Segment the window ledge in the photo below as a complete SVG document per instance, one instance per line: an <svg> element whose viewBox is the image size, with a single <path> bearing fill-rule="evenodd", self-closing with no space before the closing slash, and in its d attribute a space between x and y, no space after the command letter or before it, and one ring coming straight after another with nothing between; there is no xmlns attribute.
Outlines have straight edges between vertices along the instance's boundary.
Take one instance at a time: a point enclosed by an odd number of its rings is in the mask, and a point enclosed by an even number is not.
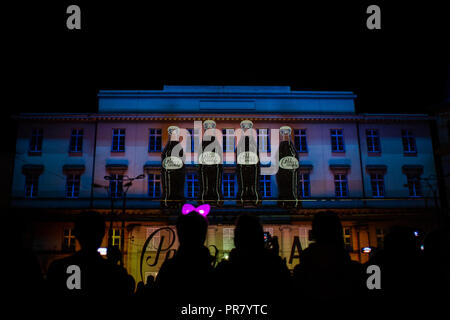
<svg viewBox="0 0 450 320"><path fill-rule="evenodd" d="M83 152L79 151L81 152L69 152L69 156L72 157L79 157L83 156Z"/></svg>
<svg viewBox="0 0 450 320"><path fill-rule="evenodd" d="M403 155L407 157L417 157L417 152L404 152L404 153Z"/></svg>
<svg viewBox="0 0 450 320"><path fill-rule="evenodd" d="M380 157L382 155L381 152L368 152L368 156L373 157Z"/></svg>
<svg viewBox="0 0 450 320"><path fill-rule="evenodd" d="M31 156L40 156L42 155L42 151L28 151L28 155Z"/></svg>

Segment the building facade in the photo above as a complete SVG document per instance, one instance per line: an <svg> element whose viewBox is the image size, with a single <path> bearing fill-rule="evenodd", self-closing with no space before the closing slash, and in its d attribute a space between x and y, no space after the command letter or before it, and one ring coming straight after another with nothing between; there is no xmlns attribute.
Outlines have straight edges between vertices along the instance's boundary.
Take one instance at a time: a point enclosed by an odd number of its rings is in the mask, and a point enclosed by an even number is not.
<svg viewBox="0 0 450 320"><path fill-rule="evenodd" d="M156 274L166 256L171 256L178 245L173 227L179 212L160 209L161 183L161 152L168 139L167 127L175 125L192 133L191 145L186 145L187 151L192 151L186 160L185 200L195 204L199 186L194 144L202 139L201 122L213 119L223 134L224 169L222 189L226 204L221 208L211 208L207 244L218 259L226 259L233 246L233 232L235 219L246 212L257 214L270 234L278 238L281 255L292 269L299 261L298 254L313 240L310 233L312 218L317 211L332 210L339 214L343 223L345 244L354 260L365 262L369 257L360 250L365 247L382 247L383 236L391 225L409 225L426 232L433 224L438 194L434 192L436 185L426 177L436 176L430 126L431 117L417 114L356 114L354 106L355 95L350 92L315 92L293 91L288 87L192 86L165 86L163 90L137 91L100 91L98 114L22 114L18 116L18 128L11 206L32 221L33 247L39 256L44 270L52 260L71 253L78 246L72 233L74 217L81 211L94 210L104 213L109 223L103 246L110 244L121 246L125 267L138 281L150 274ZM264 203L259 207L250 209L237 207L235 199L237 188L234 158L236 140L234 134L242 120L252 120L257 131L263 169L270 167L276 150L271 146L275 130L283 126L290 126L300 162L298 191L303 205L294 211L277 208L277 186L275 176L264 170L259 181Z"/></svg>

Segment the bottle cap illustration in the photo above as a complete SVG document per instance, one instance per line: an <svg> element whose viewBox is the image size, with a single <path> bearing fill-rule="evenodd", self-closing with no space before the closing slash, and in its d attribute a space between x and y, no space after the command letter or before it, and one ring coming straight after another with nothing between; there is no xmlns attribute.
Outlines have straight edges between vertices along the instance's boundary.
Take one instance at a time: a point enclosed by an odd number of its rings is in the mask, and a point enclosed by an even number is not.
<svg viewBox="0 0 450 320"><path fill-rule="evenodd" d="M216 122L212 120L206 120L203 122L203 126L205 130L209 129L213 129L216 128Z"/></svg>
<svg viewBox="0 0 450 320"><path fill-rule="evenodd" d="M169 126L167 130L168 130L169 135L176 134L178 135L179 133L179 129L180 131L179 127L175 126Z"/></svg>
<svg viewBox="0 0 450 320"><path fill-rule="evenodd" d="M290 135L292 131L291 127L287 126L284 126L280 127L280 134L285 135Z"/></svg>
<svg viewBox="0 0 450 320"><path fill-rule="evenodd" d="M240 127L243 129L249 129L253 128L253 122L249 120L243 120L242 122L241 120Z"/></svg>

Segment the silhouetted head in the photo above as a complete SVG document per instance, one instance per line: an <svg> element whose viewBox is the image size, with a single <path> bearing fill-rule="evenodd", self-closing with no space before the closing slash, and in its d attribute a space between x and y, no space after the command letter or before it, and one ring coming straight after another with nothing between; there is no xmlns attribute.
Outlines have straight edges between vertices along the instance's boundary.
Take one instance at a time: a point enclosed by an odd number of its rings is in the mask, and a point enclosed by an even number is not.
<svg viewBox="0 0 450 320"><path fill-rule="evenodd" d="M107 258L112 264L116 265L117 263L122 261L122 254L118 246L109 246L107 252Z"/></svg>
<svg viewBox="0 0 450 320"><path fill-rule="evenodd" d="M336 213L329 211L325 212L320 212L316 214L313 219L312 226L312 235L317 244L331 244L344 247L343 235L343 231L341 223L339 218Z"/></svg>
<svg viewBox="0 0 450 320"><path fill-rule="evenodd" d="M148 275L146 280L146 284L149 285L153 284L155 281L155 277L152 275Z"/></svg>
<svg viewBox="0 0 450 320"><path fill-rule="evenodd" d="M208 225L206 218L196 212L193 211L187 214L179 216L176 225L177 233L180 246L191 247L199 246L203 246L204 242L205 242Z"/></svg>
<svg viewBox="0 0 450 320"><path fill-rule="evenodd" d="M105 222L103 217L99 213L95 212L83 212L77 217L74 228L74 233L80 244L83 250L97 250L100 246L105 233Z"/></svg>
<svg viewBox="0 0 450 320"><path fill-rule="evenodd" d="M236 226L234 233L234 241L236 249L241 250L259 250L264 248L264 231L262 226L258 218L254 216L247 215L243 215L238 218Z"/></svg>

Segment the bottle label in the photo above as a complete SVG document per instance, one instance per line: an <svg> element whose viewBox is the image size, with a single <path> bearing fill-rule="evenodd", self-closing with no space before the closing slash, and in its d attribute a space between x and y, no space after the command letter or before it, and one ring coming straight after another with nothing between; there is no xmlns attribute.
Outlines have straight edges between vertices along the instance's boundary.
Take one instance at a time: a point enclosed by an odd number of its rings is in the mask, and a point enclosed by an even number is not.
<svg viewBox="0 0 450 320"><path fill-rule="evenodd" d="M295 157L291 156L286 156L288 157L284 157L281 159L279 164L280 168L290 170L294 170L298 168L299 167L299 163L297 159Z"/></svg>
<svg viewBox="0 0 450 320"><path fill-rule="evenodd" d="M173 156L169 156L163 160L162 165L165 169L170 170L174 170L179 169L183 167L183 162L181 158Z"/></svg>
<svg viewBox="0 0 450 320"><path fill-rule="evenodd" d="M219 154L216 153L211 151L206 151L201 154L199 158L199 164L208 165L216 165L221 163L221 160Z"/></svg>
<svg viewBox="0 0 450 320"><path fill-rule="evenodd" d="M259 159L257 154L253 152L242 152L238 155L237 160L237 164L246 165L253 165L258 163Z"/></svg>

